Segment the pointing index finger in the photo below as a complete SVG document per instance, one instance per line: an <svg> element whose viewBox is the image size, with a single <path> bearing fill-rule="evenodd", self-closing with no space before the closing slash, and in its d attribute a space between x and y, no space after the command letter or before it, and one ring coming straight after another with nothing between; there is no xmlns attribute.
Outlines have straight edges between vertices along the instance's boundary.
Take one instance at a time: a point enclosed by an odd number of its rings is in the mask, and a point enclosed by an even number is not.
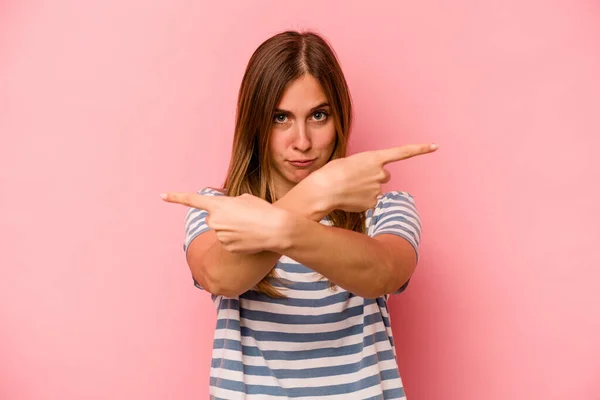
<svg viewBox="0 0 600 400"><path fill-rule="evenodd" d="M378 150L381 160L384 165L389 163L398 161L414 157L420 155L430 153L436 151L438 147L436 144L412 144L408 145L400 146L386 149Z"/></svg>
<svg viewBox="0 0 600 400"><path fill-rule="evenodd" d="M211 196L206 196L195 193L175 192L169 193L164 193L160 195L163 200L167 202L180 204L199 209L205 210L210 213L214 210L215 204L215 199Z"/></svg>

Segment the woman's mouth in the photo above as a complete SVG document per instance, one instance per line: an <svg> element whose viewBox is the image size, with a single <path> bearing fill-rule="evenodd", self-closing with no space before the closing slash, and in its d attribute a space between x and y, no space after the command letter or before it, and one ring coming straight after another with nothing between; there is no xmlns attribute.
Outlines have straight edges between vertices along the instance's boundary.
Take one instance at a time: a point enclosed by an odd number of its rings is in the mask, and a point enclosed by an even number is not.
<svg viewBox="0 0 600 400"><path fill-rule="evenodd" d="M289 160L289 163L294 166L299 168L311 166L315 160L313 159L309 159L311 160Z"/></svg>

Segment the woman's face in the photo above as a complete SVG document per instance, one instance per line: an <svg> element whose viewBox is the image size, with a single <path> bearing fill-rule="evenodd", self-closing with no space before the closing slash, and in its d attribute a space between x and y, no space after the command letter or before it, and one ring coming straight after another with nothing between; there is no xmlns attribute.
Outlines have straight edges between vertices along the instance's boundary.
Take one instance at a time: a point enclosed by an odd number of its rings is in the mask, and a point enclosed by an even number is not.
<svg viewBox="0 0 600 400"><path fill-rule="evenodd" d="M330 106L320 84L313 76L307 74L288 84L273 115L273 124L270 134L269 150L272 162L272 168L277 196L281 197L304 178L327 163L333 152L335 144L336 134Z"/></svg>

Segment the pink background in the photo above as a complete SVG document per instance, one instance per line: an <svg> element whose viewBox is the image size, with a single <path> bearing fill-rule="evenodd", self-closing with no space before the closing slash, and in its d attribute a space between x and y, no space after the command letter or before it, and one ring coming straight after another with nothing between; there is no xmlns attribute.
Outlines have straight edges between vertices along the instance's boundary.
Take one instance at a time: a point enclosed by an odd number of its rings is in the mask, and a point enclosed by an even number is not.
<svg viewBox="0 0 600 400"><path fill-rule="evenodd" d="M393 165L391 187L413 193L425 224L421 261L408 292L393 299L391 307L401 369L409 400L600 399L600 168L597 154L600 138L600 5L591 1L494 1L468 0L404 2L245 1L205 2L161 0L47 1L0 1L0 400L206 399L214 315L209 296L193 287L182 249L184 208L162 203L157 194L169 190L192 190L221 183L228 163L237 90L248 58L261 41L285 28L315 29L330 39L342 62L356 106L353 152L415 142L437 141L442 149L436 154Z"/></svg>

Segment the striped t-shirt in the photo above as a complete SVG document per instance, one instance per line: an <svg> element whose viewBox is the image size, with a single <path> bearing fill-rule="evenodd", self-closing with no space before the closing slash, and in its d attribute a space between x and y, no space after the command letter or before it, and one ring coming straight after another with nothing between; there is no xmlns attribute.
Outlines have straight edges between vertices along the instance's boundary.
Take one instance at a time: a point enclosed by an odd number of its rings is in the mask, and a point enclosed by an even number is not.
<svg viewBox="0 0 600 400"><path fill-rule="evenodd" d="M217 322L214 337L210 378L210 399L316 399L339 400L368 399L406 399L398 368L387 305L388 295L373 299L358 297L339 287L330 290L328 281L309 268L283 255L275 267L278 276L284 284L282 292L286 298L274 299L252 290L234 298L212 295L217 312ZM370 237L382 234L398 235L409 241L416 251L420 242L421 226L413 197L405 192L393 191L381 196L374 211L368 210L366 218L367 232ZM184 251L193 239L210 228L205 223L207 211L192 208L187 212ZM198 193L209 196L223 195L214 189L203 189ZM321 223L331 225L326 217ZM405 289L405 284L397 293Z"/></svg>

